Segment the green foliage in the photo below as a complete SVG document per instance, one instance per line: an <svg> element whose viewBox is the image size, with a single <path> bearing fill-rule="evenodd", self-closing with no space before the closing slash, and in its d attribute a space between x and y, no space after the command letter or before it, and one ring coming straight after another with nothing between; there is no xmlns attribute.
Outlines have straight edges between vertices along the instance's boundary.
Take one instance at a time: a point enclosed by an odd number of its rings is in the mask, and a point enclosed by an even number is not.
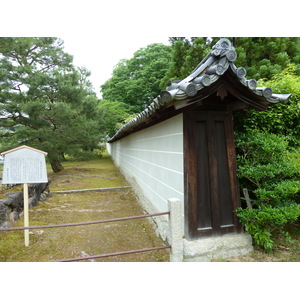
<svg viewBox="0 0 300 300"><path fill-rule="evenodd" d="M153 100L160 92L160 82L167 70L169 66L172 51L171 47L161 44L152 44L144 48L140 49L134 53L133 59L125 60L121 60L114 70L112 77L101 86L101 91L104 99L113 102L113 101L126 103L130 114L141 112L146 106L150 104Z"/></svg>
<svg viewBox="0 0 300 300"><path fill-rule="evenodd" d="M281 72L286 68L288 64L293 63L300 64L299 38L289 37L261 37L257 38L253 37L241 37L236 39L236 49L238 56L237 60L235 63L236 65L246 67L247 71L247 77L256 79L260 79L264 78L268 79Z"/></svg>
<svg viewBox="0 0 300 300"><path fill-rule="evenodd" d="M120 122L116 123L115 128L116 132L117 131L121 128L126 124L128 123L135 118L138 114L132 114L130 115L126 118Z"/></svg>
<svg viewBox="0 0 300 300"><path fill-rule="evenodd" d="M254 243L265 250L267 252L271 252L276 246L275 238L279 233L289 237L288 233L284 231L286 225L294 223L300 215L300 205L296 203L300 201L300 183L299 178L300 172L299 161L299 157L296 152L290 152L288 143L284 137L265 132L259 132L255 130L251 130L246 133L239 133L236 139L237 147L238 175L240 179L240 186L246 187L250 190L251 198L260 199L254 202L254 209L247 208L245 209L239 208L236 212L240 222L244 225L247 232L252 235Z"/></svg>
<svg viewBox="0 0 300 300"><path fill-rule="evenodd" d="M73 156L80 155L85 151L90 151L98 147L100 139L101 111L98 107L98 100L88 80L89 71L83 68L75 68L72 64L72 57L63 51L63 41L56 38L36 38L0 38L0 111L3 116L0 120L1 136L1 151L24 144L46 151L54 171L60 171L62 167L59 161L64 155L68 154Z"/></svg>
<svg viewBox="0 0 300 300"><path fill-rule="evenodd" d="M275 248L276 244L274 238L278 234L283 234L287 237L289 237L288 233L284 231L286 226L289 224L292 224L296 222L300 215L300 205L294 203L287 206L276 207L272 207L268 205L260 207L256 209L252 209L248 208L247 209L237 208L236 213L239 218L240 222L244 225L247 232L252 236L254 243L258 246L262 248L268 253L269 253Z"/></svg>
<svg viewBox="0 0 300 300"><path fill-rule="evenodd" d="M100 102L99 107L103 114L102 132L106 135L104 136L112 137L120 127L119 124L123 124L125 120L127 120L130 115L129 111L131 111L129 107L126 103L106 100L107 99L102 99Z"/></svg>
<svg viewBox="0 0 300 300"><path fill-rule="evenodd" d="M252 191L252 197L257 198L265 203L269 203L273 206L281 205L284 202L299 201L300 191L300 185L299 176L300 172L299 159L300 133L300 78L296 74L296 65L289 65L282 73L278 74L268 81L260 81L260 86L270 86L274 93L291 93L293 94L288 103L277 104L268 108L265 112L250 110L245 113L239 113L235 114L235 122L239 175L241 186L246 187Z"/></svg>
<svg viewBox="0 0 300 300"><path fill-rule="evenodd" d="M253 131L245 133L238 133L236 139L238 170L238 175L241 187L246 187L253 193L252 196L260 200L273 206L277 206L285 202L292 201L297 201L299 197L300 189L299 179L300 171L299 165L296 160L289 150L288 144L284 137L264 132Z"/></svg>
<svg viewBox="0 0 300 300"><path fill-rule="evenodd" d="M241 132L253 130L258 130L285 136L290 146L300 148L300 77L296 75L296 65L289 65L282 73L278 74L268 81L260 81L258 85L271 87L274 93L285 94L293 93L288 103L281 103L271 106L265 111L261 112L261 111L250 110L246 112L236 113L235 116L235 130Z"/></svg>
<svg viewBox="0 0 300 300"><path fill-rule="evenodd" d="M297 65L297 74L300 75L300 38L296 37L237 37L235 40L235 46L238 57L234 64L247 68L247 78L262 79L270 79L273 75L278 74L284 70L289 64L293 63ZM173 53L172 61L168 71L163 79L161 86L165 86L168 80L182 79L190 73L206 55L214 44L220 39L218 38L212 38L212 43L208 45L205 38L200 37L190 39L182 38L171 38ZM233 39L229 37L230 41Z"/></svg>
<svg viewBox="0 0 300 300"><path fill-rule="evenodd" d="M172 59L168 70L162 80L160 86L163 91L167 85L168 81L179 80L183 79L191 73L199 63L208 53L211 49L211 46L206 44L206 38L202 37L196 37L198 38L193 38L191 42L185 38L177 39L171 38L172 45L173 51Z"/></svg>
<svg viewBox="0 0 300 300"><path fill-rule="evenodd" d="M300 183L299 179L295 179L295 180L290 179L288 180L284 180L277 182L276 182L269 184L267 188L263 188L257 189L255 193L258 199L262 201L268 202L277 203L279 204L283 202L298 201L299 201Z"/></svg>

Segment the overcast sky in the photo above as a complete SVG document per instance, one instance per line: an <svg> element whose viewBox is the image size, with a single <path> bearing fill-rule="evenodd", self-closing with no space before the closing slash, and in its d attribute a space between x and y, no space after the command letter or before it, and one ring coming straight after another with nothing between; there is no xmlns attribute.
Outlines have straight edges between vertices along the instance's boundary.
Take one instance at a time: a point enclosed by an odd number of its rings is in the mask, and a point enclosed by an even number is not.
<svg viewBox="0 0 300 300"><path fill-rule="evenodd" d="M90 79L98 96L100 96L100 86L111 77L114 66L122 59L129 59L133 57L134 52L153 43L162 43L169 46L168 37L164 36L153 37L145 35L139 37L127 35L127 36L116 37L112 36L103 38L99 37L84 36L80 37L68 34L59 37L64 40L64 51L74 56L74 60L73 61L74 65L80 67L84 66L92 72Z"/></svg>

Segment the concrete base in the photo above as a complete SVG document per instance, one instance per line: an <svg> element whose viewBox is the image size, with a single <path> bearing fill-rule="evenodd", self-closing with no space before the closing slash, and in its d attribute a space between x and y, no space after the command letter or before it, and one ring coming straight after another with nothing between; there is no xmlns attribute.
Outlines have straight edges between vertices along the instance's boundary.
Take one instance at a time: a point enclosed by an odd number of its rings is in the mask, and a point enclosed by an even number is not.
<svg viewBox="0 0 300 300"><path fill-rule="evenodd" d="M229 257L245 255L253 251L252 240L251 236L246 233L241 234L230 234L218 237L214 237L204 238L192 241L185 239L183 241L183 260L190 262L208 262L212 260L216 260Z"/></svg>

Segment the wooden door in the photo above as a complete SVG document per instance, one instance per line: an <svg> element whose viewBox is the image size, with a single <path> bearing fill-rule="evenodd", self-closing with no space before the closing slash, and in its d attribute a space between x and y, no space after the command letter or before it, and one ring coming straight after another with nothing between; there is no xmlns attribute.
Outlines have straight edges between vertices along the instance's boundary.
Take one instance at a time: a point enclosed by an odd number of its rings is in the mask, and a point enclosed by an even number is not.
<svg viewBox="0 0 300 300"><path fill-rule="evenodd" d="M203 236L220 235L231 232L241 232L241 227L233 210L240 206L239 189L236 173L236 160L234 138L232 120L232 113L225 111L192 111L184 113L184 152L185 174L185 233L188 238L192 239Z"/></svg>

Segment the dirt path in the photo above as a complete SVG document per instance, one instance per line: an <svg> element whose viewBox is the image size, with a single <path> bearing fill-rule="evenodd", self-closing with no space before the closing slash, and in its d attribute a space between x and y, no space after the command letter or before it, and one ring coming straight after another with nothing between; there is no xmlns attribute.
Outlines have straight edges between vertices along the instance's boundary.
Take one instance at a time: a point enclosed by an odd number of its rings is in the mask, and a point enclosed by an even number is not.
<svg viewBox="0 0 300 300"><path fill-rule="evenodd" d="M144 219L139 219L108 223L83 226L30 230L30 247L24 247L23 231L7 232L1 232L0 239L0 261L51 261L79 257L87 255L97 255L138 249L164 246L162 240L156 236L153 229L148 220ZM71 194L55 194L37 206L30 209L30 226L53 224L84 222L140 215L143 213L132 191L129 189L117 191L90 192ZM67 177L69 188L74 189L75 181L84 177L79 175L85 175L85 180L89 174L93 176L92 184L77 184L84 188L95 188L95 178L107 180L108 177L115 177L118 182L128 185L122 176L112 167L114 175L101 172L95 177L96 171L86 168L87 172L75 173L73 177L71 169L65 175L59 174L61 180L58 180L58 175L53 175L55 187L63 184ZM155 251L96 259L93 261L118 262L164 262L169 261L169 251L164 249ZM23 226L23 218L12 225L15 227ZM101 181L97 187L104 187Z"/></svg>

